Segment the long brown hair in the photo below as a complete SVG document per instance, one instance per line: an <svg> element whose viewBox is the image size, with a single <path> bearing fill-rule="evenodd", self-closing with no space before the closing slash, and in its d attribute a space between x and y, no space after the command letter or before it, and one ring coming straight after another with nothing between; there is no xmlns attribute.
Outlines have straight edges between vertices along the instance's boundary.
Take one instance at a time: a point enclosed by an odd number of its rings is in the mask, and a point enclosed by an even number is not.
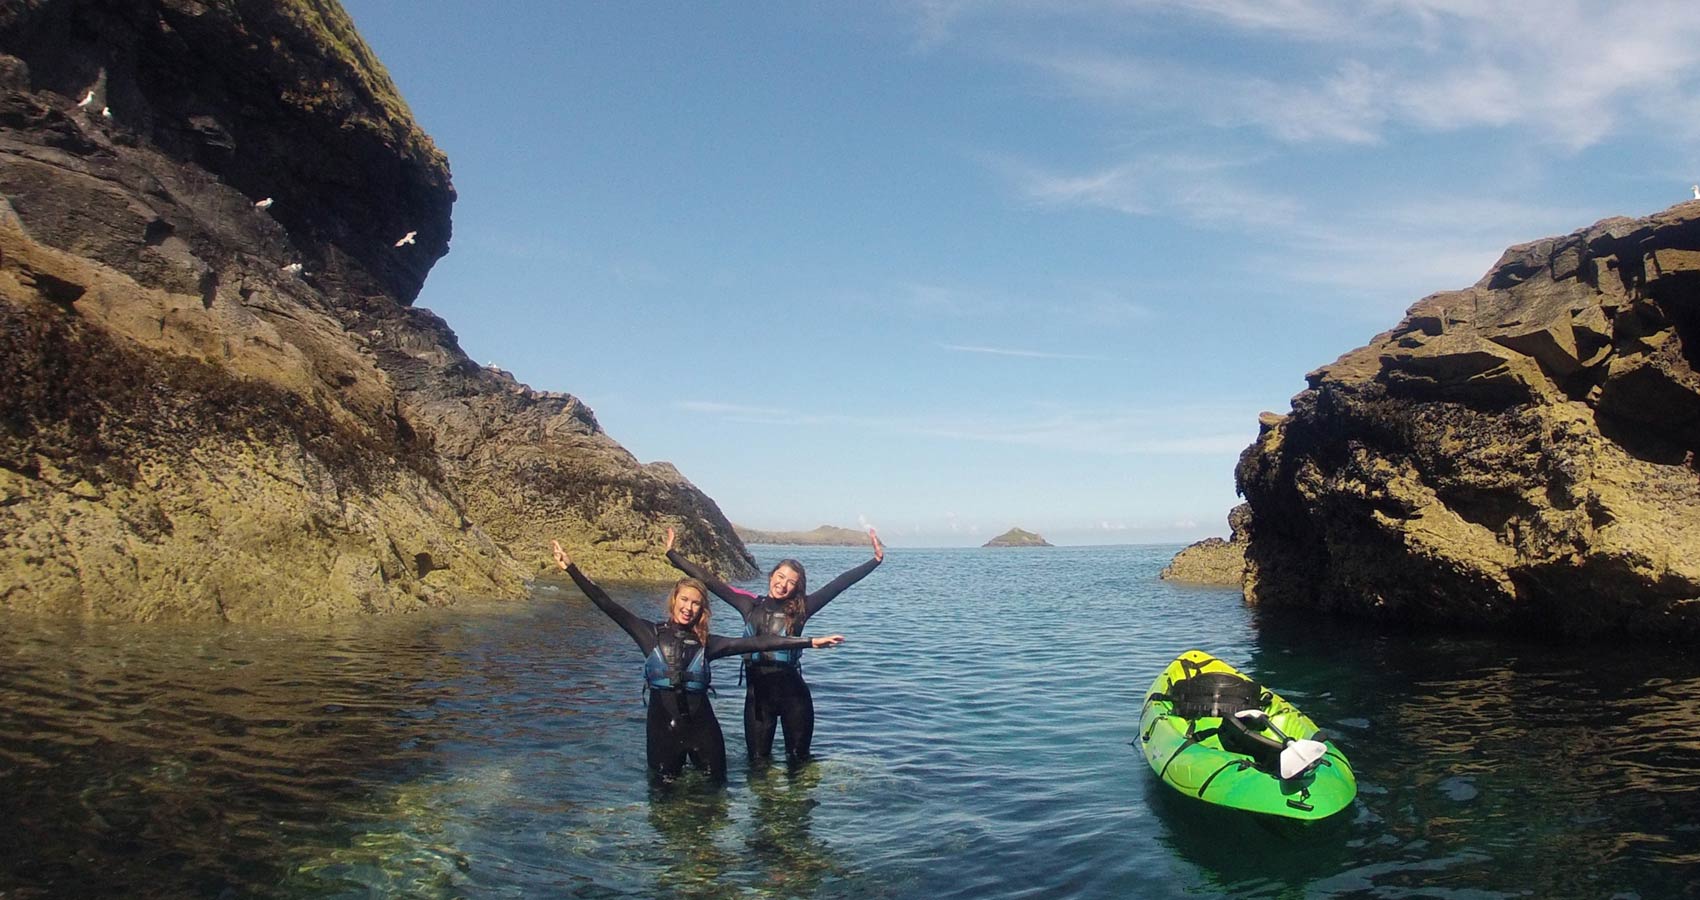
<svg viewBox="0 0 1700 900"><path fill-rule="evenodd" d="M787 558L779 561L769 572L769 580L780 568L791 567L797 574L797 582L789 597L783 601L788 627L793 627L804 612L807 594L806 573L802 564L795 559Z"/></svg>
<svg viewBox="0 0 1700 900"><path fill-rule="evenodd" d="M667 604L667 618L670 623L674 620L674 612L677 605L681 588L689 587L697 591L701 600L698 616L691 626L699 641L706 648L708 642L709 630L710 608L708 604L709 591L705 583L695 578L686 577L678 580L672 589Z"/></svg>

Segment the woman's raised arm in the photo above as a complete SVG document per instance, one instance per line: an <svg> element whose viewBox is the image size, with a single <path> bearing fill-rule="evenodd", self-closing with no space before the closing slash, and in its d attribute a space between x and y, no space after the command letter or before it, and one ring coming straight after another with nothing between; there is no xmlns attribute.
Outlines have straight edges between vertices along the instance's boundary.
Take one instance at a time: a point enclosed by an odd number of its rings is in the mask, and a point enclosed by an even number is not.
<svg viewBox="0 0 1700 900"><path fill-rule="evenodd" d="M600 609L626 631L646 654L653 650L657 643L653 625L616 602L599 586L573 564L568 554L556 539L551 541L556 564L571 577L585 595Z"/></svg>
<svg viewBox="0 0 1700 900"><path fill-rule="evenodd" d="M884 550L875 530L869 527L868 531L873 547L873 558L856 567L841 574L819 590L810 592L806 599L805 610L805 617L812 616L840 593L866 576L883 562Z"/></svg>
<svg viewBox="0 0 1700 900"><path fill-rule="evenodd" d="M700 580L716 595L737 609L741 616L747 616L755 604L756 596L732 586L720 580L706 570L686 559L673 548L675 540L675 529L670 526L667 530L665 554L670 563L688 576Z"/></svg>

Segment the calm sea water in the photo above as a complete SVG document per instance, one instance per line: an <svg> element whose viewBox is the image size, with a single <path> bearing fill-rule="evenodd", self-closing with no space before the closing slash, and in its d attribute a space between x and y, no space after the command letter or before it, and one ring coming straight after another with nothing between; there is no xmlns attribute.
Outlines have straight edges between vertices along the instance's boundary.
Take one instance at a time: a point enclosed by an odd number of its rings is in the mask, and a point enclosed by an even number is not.
<svg viewBox="0 0 1700 900"><path fill-rule="evenodd" d="M814 764L753 770L744 763L736 661L717 664L718 708L734 765L724 789L691 777L667 792L647 785L636 647L570 585L544 586L528 601L318 629L111 626L0 619L0 897L1203 897L1668 898L1700 893L1700 666L1692 653L1634 645L1555 646L1440 634L1385 636L1349 624L1247 611L1236 592L1167 586L1155 577L1175 547L891 551L884 566L820 614L810 631L848 634L846 646L806 654L819 716ZM1144 689L1171 658L1192 646L1215 652L1284 693L1336 735L1359 773L1361 797L1346 814L1310 830L1277 829L1194 805L1159 784L1130 742ZM756 547L761 561L800 555L817 584L866 557L861 550ZM656 588L612 588L617 598L659 617ZM717 604L717 632L738 634L736 615Z"/></svg>

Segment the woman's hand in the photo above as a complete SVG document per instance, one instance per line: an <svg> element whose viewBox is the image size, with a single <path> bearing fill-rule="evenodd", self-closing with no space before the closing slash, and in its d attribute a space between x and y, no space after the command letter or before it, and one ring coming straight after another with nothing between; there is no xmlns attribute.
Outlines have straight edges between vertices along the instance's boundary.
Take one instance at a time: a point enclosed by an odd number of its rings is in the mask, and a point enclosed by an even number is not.
<svg viewBox="0 0 1700 900"><path fill-rule="evenodd" d="M675 527L669 526L666 533L666 539L664 549L664 553L672 551L675 543Z"/></svg>
<svg viewBox="0 0 1700 900"><path fill-rule="evenodd" d="M821 648L839 645L845 641L844 635L835 635L820 637L811 638L811 646L815 648Z"/></svg>
<svg viewBox="0 0 1700 900"><path fill-rule="evenodd" d="M884 551L875 529L870 527L868 533L873 544L874 558L877 561L883 561Z"/></svg>
<svg viewBox="0 0 1700 900"><path fill-rule="evenodd" d="M560 544L557 540L551 540L554 560L561 570L566 570L572 563L571 559L567 552Z"/></svg>

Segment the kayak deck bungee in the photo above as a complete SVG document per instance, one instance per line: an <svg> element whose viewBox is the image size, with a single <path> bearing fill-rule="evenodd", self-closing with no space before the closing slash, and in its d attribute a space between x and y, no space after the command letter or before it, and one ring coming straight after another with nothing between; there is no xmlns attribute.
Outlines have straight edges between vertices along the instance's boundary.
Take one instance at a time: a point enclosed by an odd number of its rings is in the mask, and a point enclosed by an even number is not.
<svg viewBox="0 0 1700 900"><path fill-rule="evenodd" d="M1267 815L1307 821L1321 820L1346 808L1356 795L1356 778L1347 759L1312 720L1273 691L1262 688L1227 663L1201 650L1184 652L1158 676L1144 698L1136 743L1161 781L1183 794L1213 805ZM1286 753L1295 777L1282 778L1282 752Z"/></svg>

